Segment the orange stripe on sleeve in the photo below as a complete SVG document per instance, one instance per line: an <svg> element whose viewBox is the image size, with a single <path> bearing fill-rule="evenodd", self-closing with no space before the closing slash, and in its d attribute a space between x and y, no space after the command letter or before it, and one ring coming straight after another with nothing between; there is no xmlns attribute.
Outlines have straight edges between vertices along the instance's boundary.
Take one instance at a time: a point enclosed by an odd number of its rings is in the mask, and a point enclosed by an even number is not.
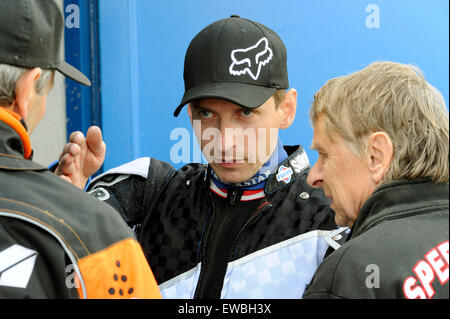
<svg viewBox="0 0 450 319"><path fill-rule="evenodd" d="M101 251L80 259L78 263L86 289L88 299L128 299L132 298L159 299L161 296L157 283L144 255L141 247L134 239L130 238L121 241ZM80 297L82 297L81 288L78 288Z"/></svg>

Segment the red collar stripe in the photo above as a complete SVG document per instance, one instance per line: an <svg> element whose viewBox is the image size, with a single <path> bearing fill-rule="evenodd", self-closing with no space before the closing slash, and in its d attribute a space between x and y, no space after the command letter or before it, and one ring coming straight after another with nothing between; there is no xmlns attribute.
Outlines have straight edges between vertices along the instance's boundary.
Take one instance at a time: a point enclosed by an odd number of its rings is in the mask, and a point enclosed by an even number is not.
<svg viewBox="0 0 450 319"><path fill-rule="evenodd" d="M258 199L266 197L265 196L264 189L261 189L257 190L245 190L242 195L240 200L243 201L249 201ZM218 187L213 181L211 181L210 188L210 190L214 192L217 195L223 198L227 198L227 189L223 189Z"/></svg>

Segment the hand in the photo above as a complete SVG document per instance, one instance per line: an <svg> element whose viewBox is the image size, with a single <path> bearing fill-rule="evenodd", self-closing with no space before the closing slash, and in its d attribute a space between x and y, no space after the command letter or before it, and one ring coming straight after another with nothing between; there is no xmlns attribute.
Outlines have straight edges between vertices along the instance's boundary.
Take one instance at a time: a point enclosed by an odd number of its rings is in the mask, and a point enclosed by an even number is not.
<svg viewBox="0 0 450 319"><path fill-rule="evenodd" d="M100 128L96 126L91 126L88 130L85 138L82 132L77 131L72 133L69 138L69 142L64 147L59 159L59 164L55 171L55 173L63 179L71 183L77 187L83 190L89 177L97 171L104 162L106 150L106 145L102 138L102 134Z"/></svg>

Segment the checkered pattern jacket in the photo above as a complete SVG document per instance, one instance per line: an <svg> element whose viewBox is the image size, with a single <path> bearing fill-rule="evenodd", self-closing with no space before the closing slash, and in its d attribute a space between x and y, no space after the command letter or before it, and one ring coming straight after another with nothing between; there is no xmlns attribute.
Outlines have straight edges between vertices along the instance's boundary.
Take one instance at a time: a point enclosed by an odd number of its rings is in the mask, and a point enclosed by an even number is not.
<svg viewBox="0 0 450 319"><path fill-rule="evenodd" d="M300 298L329 246L336 248L340 245L332 239L342 231L334 222L334 214L321 190L310 187L305 181L310 166L303 148L284 146L289 156L269 178L264 189L265 195L258 204L258 208L234 239L234 249L229 258L220 298ZM100 199L105 200L117 209L136 233L156 278L164 298L194 298L197 287L201 282L204 268L208 266L205 249L215 211L211 192L208 166L204 164L189 164L177 170L168 164L153 158L141 158L102 174L90 184L89 192ZM287 179L285 170L292 172ZM282 179L278 173L284 172Z"/></svg>

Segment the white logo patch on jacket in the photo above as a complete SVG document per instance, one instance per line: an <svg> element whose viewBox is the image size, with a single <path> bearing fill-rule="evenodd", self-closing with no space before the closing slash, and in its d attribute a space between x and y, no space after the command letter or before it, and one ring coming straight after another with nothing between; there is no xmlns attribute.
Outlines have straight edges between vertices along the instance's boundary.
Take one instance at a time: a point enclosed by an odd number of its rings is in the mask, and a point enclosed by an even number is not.
<svg viewBox="0 0 450 319"><path fill-rule="evenodd" d="M15 244L0 252L0 286L14 287L19 288L26 288L34 268L35 263L38 253L35 251L17 244Z"/></svg>

